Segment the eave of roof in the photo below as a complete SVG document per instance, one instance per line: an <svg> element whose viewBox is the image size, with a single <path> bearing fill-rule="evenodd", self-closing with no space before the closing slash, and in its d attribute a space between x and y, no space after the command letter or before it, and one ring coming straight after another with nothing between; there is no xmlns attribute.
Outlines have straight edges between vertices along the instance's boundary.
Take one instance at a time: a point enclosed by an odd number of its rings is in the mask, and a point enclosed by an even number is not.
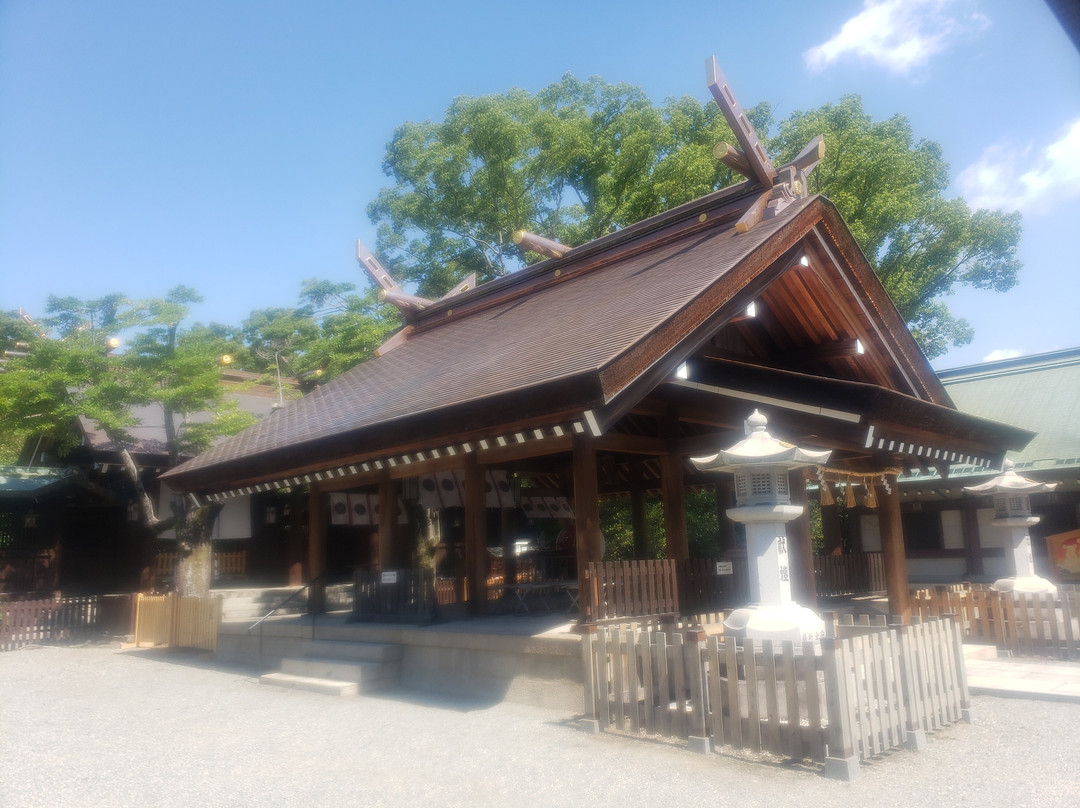
<svg viewBox="0 0 1080 808"><path fill-rule="evenodd" d="M609 424L672 371L677 363L771 282L792 258L789 254L813 230L830 260L870 308L867 316L882 323L882 347L907 376L910 396L948 407L949 400L832 204L818 196L802 200L743 235L731 227L750 197L726 189L540 264L430 308L415 321L415 334L391 352L362 364L253 427L165 474L170 486L185 491L215 491L241 480L258 480L378 457L379 453L409 451L491 433L505 423L541 428L588 416Z"/></svg>

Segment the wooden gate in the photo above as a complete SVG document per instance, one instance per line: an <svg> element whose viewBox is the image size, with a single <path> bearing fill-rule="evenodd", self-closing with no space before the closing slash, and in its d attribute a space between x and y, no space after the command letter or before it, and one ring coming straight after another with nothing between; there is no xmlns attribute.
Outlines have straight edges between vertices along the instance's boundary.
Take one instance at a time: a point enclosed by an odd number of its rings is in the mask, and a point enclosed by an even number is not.
<svg viewBox="0 0 1080 808"><path fill-rule="evenodd" d="M184 597L170 593L165 595L153 596L140 594L137 599L135 629L135 645L178 647L216 651L219 624L221 619L222 596L200 597Z"/></svg>

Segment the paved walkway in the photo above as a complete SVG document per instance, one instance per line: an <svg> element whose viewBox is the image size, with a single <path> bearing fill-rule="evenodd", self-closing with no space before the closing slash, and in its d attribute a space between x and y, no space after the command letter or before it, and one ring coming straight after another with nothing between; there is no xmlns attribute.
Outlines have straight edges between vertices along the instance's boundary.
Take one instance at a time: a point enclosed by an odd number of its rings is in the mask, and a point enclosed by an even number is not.
<svg viewBox="0 0 1080 808"><path fill-rule="evenodd" d="M997 696L1080 703L1080 661L1069 662L1034 658L980 658L970 655L973 649L980 647L965 646L967 653L966 666L969 688L972 694L984 694Z"/></svg>
<svg viewBox="0 0 1080 808"><path fill-rule="evenodd" d="M699 756L678 745L607 734L592 737L577 730L572 716L508 703L480 704L408 692L342 699L260 686L249 671L222 668L197 655L91 648L34 648L0 654L0 806L7 808L111 808L115 806L326 806L502 806L701 805L738 808L977 805L981 808L1073 805L1080 790L1080 769L1075 764L1075 728L1080 725L1080 705L975 696L975 724L957 723L933 734L925 751L895 750L862 767L862 777L854 783L831 782L810 768L726 753Z"/></svg>

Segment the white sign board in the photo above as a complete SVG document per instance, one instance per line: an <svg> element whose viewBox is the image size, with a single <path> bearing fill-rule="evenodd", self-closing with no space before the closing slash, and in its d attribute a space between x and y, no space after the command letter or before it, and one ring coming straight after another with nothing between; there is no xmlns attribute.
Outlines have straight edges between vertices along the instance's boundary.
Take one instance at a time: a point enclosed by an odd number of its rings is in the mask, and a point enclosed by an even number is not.
<svg viewBox="0 0 1080 808"><path fill-rule="evenodd" d="M733 562L727 561L716 561L716 575L733 575Z"/></svg>
<svg viewBox="0 0 1080 808"><path fill-rule="evenodd" d="M381 574L381 584L396 584L398 579L398 575L397 571L383 571Z"/></svg>

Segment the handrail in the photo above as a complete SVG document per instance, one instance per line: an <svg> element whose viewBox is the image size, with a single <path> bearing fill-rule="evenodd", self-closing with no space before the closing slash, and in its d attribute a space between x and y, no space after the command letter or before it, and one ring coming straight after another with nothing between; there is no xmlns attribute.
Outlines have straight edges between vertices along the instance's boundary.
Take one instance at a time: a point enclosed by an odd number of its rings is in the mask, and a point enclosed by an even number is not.
<svg viewBox="0 0 1080 808"><path fill-rule="evenodd" d="M311 585L326 577L325 572L310 580L288 596L250 626L246 629L249 632L273 615L277 611L290 602L304 591L310 589Z"/></svg>
<svg viewBox="0 0 1080 808"><path fill-rule="evenodd" d="M318 582L326 576L326 571L310 580L275 606L247 629L248 634L255 628L259 626L258 663L259 670L263 669L263 632L261 626L268 618L303 592L310 589L312 585ZM315 612L311 610L312 622L312 640L315 640Z"/></svg>

